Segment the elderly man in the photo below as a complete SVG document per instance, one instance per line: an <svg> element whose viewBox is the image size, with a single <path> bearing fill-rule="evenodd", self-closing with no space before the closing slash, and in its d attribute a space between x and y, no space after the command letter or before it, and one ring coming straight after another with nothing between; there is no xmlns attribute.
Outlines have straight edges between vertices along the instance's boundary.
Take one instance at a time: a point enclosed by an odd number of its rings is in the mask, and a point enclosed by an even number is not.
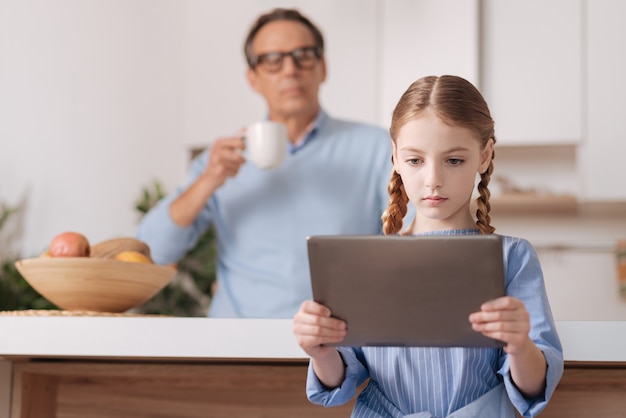
<svg viewBox="0 0 626 418"><path fill-rule="evenodd" d="M323 37L319 29L306 17L295 10L276 9L259 17L250 30L245 42L244 51L248 63L247 78L251 87L265 98L267 105L267 119L286 124L290 144L286 158L277 169L263 171L244 159L245 141L239 136L218 139L193 162L188 179L174 194L164 199L143 218L137 237L150 245L154 260L159 263L175 263L193 246L211 223L215 227L218 250L217 277L219 287L211 303L209 317L240 317L291 318L304 300L312 298L306 244L306 236L324 234L377 234L381 229L380 218L388 199L386 187L391 171L390 139L386 131L377 127L332 118L320 107L319 90L326 78Z"/></svg>

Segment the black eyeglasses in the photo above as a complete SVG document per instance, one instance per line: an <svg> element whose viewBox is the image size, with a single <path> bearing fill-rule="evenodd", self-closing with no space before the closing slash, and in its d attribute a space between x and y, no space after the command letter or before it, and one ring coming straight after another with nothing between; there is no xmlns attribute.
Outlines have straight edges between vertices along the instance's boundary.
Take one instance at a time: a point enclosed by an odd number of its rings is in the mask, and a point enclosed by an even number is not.
<svg viewBox="0 0 626 418"><path fill-rule="evenodd" d="M322 53L321 48L314 46L310 46L306 47L301 47L288 52L271 52L259 55L253 58L251 62L253 70L260 67L269 72L275 72L280 71L285 57L290 56L298 69L312 69L320 58Z"/></svg>

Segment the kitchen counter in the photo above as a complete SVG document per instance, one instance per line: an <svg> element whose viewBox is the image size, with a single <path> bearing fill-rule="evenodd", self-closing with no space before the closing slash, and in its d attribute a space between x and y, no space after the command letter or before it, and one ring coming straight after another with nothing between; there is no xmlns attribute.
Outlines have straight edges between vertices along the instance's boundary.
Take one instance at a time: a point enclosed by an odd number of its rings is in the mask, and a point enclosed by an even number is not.
<svg viewBox="0 0 626 418"><path fill-rule="evenodd" d="M138 317L66 317L0 316L0 357L55 358L87 358L176 359L198 360L205 359L249 359L302 360L307 356L298 346L293 335L291 319L224 319L202 318ZM564 357L566 361L626 362L626 321L557 321L557 327L564 349Z"/></svg>
<svg viewBox="0 0 626 418"><path fill-rule="evenodd" d="M25 356L31 358L90 358L177 359L197 360L206 359L247 359L302 360L307 356L296 343L290 319L238 319L139 317L0 317L0 327L5 335L19 335L19 338L0 339L0 356Z"/></svg>
<svg viewBox="0 0 626 418"><path fill-rule="evenodd" d="M120 416L132 410L143 410L141 417L154 415L157 409L162 416L183 417L212 416L255 416L250 409L270 411L268 416L348 416L351 406L326 409L310 405L304 396L307 357L297 344L293 335L291 319L237 319L138 317L134 316L110 317L0 316L0 374L0 418L47 417L66 416L60 411L76 411L81 405L86 408L79 416L89 418L87 411L99 411L97 416ZM607 384L622 391L626 386L626 321L559 321L557 327L563 344L566 365L584 368L583 378L590 369L616 368L619 372L610 376ZM216 404L221 413L206 413L215 410ZM233 392L239 393L241 397L233 398ZM621 400L620 411L626 407ZM563 402L572 403L567 396Z"/></svg>

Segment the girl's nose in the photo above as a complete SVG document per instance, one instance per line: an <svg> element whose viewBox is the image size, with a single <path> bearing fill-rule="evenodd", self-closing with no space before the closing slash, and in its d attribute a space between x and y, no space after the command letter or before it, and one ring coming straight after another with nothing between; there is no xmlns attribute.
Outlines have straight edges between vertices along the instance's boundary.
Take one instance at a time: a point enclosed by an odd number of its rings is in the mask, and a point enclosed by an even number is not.
<svg viewBox="0 0 626 418"><path fill-rule="evenodd" d="M429 189L434 190L438 189L442 187L443 181L440 169L438 165L434 164L435 165L430 165L427 169L426 181L425 184Z"/></svg>

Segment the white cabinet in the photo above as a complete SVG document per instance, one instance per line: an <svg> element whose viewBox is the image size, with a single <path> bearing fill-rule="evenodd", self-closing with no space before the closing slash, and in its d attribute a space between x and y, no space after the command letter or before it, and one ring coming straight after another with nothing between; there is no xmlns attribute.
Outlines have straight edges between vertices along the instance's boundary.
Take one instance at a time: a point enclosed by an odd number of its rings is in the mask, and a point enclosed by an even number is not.
<svg viewBox="0 0 626 418"><path fill-rule="evenodd" d="M496 136L501 144L512 145L546 145L575 144L581 141L583 129L583 44L583 29L582 24L583 0L528 0L522 1L482 0L482 51L481 88L490 106L496 125Z"/></svg>
<svg viewBox="0 0 626 418"><path fill-rule="evenodd" d="M315 0L290 0L287 6L296 8L308 16L320 27L326 40L327 80L319 92L322 105L332 116L372 123L377 123L377 90L378 64L377 47L381 29L378 24L379 0ZM280 3L275 0L256 1L267 6L262 11L268 10ZM239 2L233 2L236 8Z"/></svg>
<svg viewBox="0 0 626 418"><path fill-rule="evenodd" d="M381 72L379 81L380 95L380 123L389 127L392 112L400 97L412 82L423 76L449 74L461 76L478 85L479 58L479 9L478 0L381 0L380 24L382 28L380 38L380 64Z"/></svg>
<svg viewBox="0 0 626 418"><path fill-rule="evenodd" d="M626 3L621 0L593 0L587 2L587 29L588 33L587 88L588 138L580 149L580 165L584 183L583 188L584 198L588 200L626 200L626 123L625 119L626 75L626 26L623 21L626 11Z"/></svg>

